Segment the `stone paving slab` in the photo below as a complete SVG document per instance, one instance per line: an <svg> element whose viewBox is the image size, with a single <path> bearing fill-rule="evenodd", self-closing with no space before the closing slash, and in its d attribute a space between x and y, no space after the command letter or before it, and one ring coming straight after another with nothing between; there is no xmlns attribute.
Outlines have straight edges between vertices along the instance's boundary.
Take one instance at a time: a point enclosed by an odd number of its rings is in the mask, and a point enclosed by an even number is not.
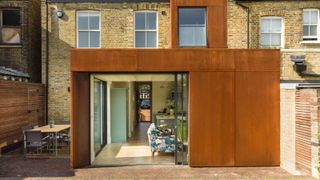
<svg viewBox="0 0 320 180"><path fill-rule="evenodd" d="M172 179L261 179L265 180L278 179L314 179L308 176L295 176L278 167L234 167L230 168L226 167L220 168L191 168L187 166L161 165L149 165L114 167L91 167L79 169L73 169L69 167L69 158L44 158L26 159L20 154L11 154L0 157L0 179L78 179L165 179L163 180Z"/></svg>

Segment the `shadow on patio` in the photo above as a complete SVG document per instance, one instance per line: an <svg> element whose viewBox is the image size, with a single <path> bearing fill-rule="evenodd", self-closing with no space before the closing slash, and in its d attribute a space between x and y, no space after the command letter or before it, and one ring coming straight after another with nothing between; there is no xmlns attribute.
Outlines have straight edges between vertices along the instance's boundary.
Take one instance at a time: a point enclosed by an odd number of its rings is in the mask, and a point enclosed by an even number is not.
<svg viewBox="0 0 320 180"><path fill-rule="evenodd" d="M0 157L0 177L13 177L17 178L30 177L71 177L75 175L74 170L70 167L69 162L69 158L66 156L56 157L52 156L52 157L27 158L23 157L22 148L20 148L5 154Z"/></svg>

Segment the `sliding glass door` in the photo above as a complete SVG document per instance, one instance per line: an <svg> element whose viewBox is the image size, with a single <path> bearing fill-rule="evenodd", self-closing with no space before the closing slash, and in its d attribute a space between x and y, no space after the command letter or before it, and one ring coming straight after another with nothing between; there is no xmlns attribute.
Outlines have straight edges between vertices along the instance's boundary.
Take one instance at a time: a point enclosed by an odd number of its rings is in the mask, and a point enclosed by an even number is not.
<svg viewBox="0 0 320 180"><path fill-rule="evenodd" d="M99 153L103 147L107 142L107 132L106 111L106 83L103 81L96 79L94 81L94 120L93 124L94 146L94 151L96 156Z"/></svg>
<svg viewBox="0 0 320 180"><path fill-rule="evenodd" d="M175 85L175 107L176 107L175 111L176 137L176 149L175 158L176 164L178 164L187 165L188 163L188 113L188 74L184 73L180 73L182 74L176 74Z"/></svg>

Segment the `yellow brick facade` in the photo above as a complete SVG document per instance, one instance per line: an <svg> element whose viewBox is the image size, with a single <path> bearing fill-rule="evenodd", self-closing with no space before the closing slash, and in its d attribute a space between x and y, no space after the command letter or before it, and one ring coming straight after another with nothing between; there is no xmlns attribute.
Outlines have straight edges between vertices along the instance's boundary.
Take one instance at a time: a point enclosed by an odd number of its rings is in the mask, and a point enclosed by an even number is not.
<svg viewBox="0 0 320 180"><path fill-rule="evenodd" d="M320 73L320 44L303 44L303 9L311 8L320 9L320 1L270 1L248 2L247 1L240 3L249 8L249 48L260 48L260 21L261 17L270 16L282 17L284 24L284 46L281 50L281 80L320 80L320 78L306 77L300 77L293 69L293 63L290 58L291 55L306 55L307 73ZM247 23L248 14L245 8L242 8L236 4L234 0L228 0L228 44L229 48L245 48L248 46L244 43L247 36Z"/></svg>
<svg viewBox="0 0 320 180"><path fill-rule="evenodd" d="M76 47L76 15L77 11L86 10L100 11L101 15L101 48L134 48L134 12L146 10L158 12L158 48L169 48L170 42L170 3L61 3L51 4L50 2L48 7L49 11L48 31L49 33L49 66L48 75L49 79L48 94L48 113L49 119L70 119L70 94L68 90L70 83L70 52L69 54L70 48ZM43 0L42 5L42 61L42 82L45 83L46 69L46 49L45 45L46 39L46 12L45 3ZM64 11L64 15L62 19L57 18L55 14L57 9L61 9Z"/></svg>
<svg viewBox="0 0 320 180"><path fill-rule="evenodd" d="M49 3L49 15L48 19L49 45L49 92L48 96L49 108L49 119L69 119L70 94L67 89L70 85L69 58L69 49L76 46L76 15L77 11L86 10L93 10L101 12L101 48L134 48L134 12L142 10L153 10L158 12L158 44L159 48L170 48L170 3ZM320 78L302 78L292 68L293 64L290 59L290 55L306 55L306 62L308 66L308 72L313 73L320 73L320 44L311 45L301 44L302 38L302 13L304 8L320 8L320 1L302 1L298 2L290 1L277 1L245 2L241 4L249 7L250 11L249 20L250 24L249 29L249 37L247 36L248 32L247 24L248 16L246 9L236 4L234 0L228 0L228 48L247 48L249 43L249 48L259 48L260 32L260 18L266 16L278 16L283 18L285 31L284 34L284 46L281 50L281 80L288 80L318 79ZM42 82L45 83L46 71L46 20L45 1L42 0ZM56 18L55 11L61 8L65 13L62 19Z"/></svg>

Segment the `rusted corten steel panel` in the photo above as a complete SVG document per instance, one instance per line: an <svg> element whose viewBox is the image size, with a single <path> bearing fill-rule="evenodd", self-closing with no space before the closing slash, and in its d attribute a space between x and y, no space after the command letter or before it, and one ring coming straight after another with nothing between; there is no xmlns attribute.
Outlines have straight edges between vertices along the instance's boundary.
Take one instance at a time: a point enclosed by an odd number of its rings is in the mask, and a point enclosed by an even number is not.
<svg viewBox="0 0 320 180"><path fill-rule="evenodd" d="M269 72L253 71L248 72L235 72L235 108L236 106L235 115L235 136L236 140L235 151L235 164L238 166L278 166L280 163L280 119L279 121L280 113L280 72Z"/></svg>
<svg viewBox="0 0 320 180"><path fill-rule="evenodd" d="M207 28L207 36L208 34L207 43L207 48L227 48L227 0L170 0L171 18L171 47L176 49L179 45L178 44L178 11L179 7L206 7L207 13L207 22L209 22Z"/></svg>
<svg viewBox="0 0 320 180"><path fill-rule="evenodd" d="M165 72L207 71L280 71L279 66L279 62L275 59L280 59L280 55L277 50L259 50L237 49L206 49L150 49L146 50L140 49L71 49L71 71L76 72L134 72L139 71L150 72L154 71ZM255 61L251 59L258 59Z"/></svg>
<svg viewBox="0 0 320 180"><path fill-rule="evenodd" d="M189 150L189 164L192 166L235 166L234 156L235 144L234 127L235 121L234 90L234 72L189 72L190 80L189 84L190 88L190 115Z"/></svg>
<svg viewBox="0 0 320 180"><path fill-rule="evenodd" d="M74 168L83 167L90 164L90 104L90 77L89 73L72 73L71 76L71 142L70 163Z"/></svg>
<svg viewBox="0 0 320 180"><path fill-rule="evenodd" d="M280 85L280 50L208 49L102 49L96 50L72 49L71 54L71 71L73 71L72 98L72 119L74 132L72 133L74 142L72 151L76 152L71 157L73 166L77 167L90 164L89 153L89 104L89 96L88 92L89 84L87 74L85 79L75 78L77 73L108 72L189 72L190 121L189 138L190 166L264 166L279 165L280 159L280 134L280 115L279 111ZM81 92L76 88L85 88ZM80 83L87 83L86 87ZM78 151L81 147L81 156ZM111 62L116 59L116 63ZM83 97L86 93L88 97Z"/></svg>

